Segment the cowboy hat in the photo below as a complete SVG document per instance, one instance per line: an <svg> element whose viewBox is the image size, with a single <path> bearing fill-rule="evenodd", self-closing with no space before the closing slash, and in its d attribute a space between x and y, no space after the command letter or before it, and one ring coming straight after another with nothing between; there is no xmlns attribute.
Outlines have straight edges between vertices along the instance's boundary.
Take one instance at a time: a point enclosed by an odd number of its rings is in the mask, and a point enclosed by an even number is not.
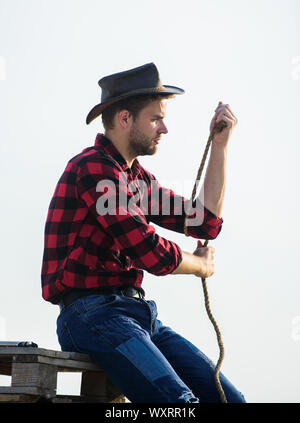
<svg viewBox="0 0 300 423"><path fill-rule="evenodd" d="M148 63L148 64L125 71L113 74L100 79L98 83L102 90L101 98L101 102L92 108L88 114L85 122L88 124L100 115L105 108L114 103L125 98L143 94L183 94L184 90L180 88L168 85L162 85L157 68L154 63Z"/></svg>

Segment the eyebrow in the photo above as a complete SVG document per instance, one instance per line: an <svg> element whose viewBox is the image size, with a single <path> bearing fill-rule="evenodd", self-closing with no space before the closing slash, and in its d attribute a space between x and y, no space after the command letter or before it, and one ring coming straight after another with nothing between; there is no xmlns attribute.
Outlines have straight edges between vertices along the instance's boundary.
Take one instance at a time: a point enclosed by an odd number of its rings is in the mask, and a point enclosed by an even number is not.
<svg viewBox="0 0 300 423"><path fill-rule="evenodd" d="M153 116L153 118L160 119L164 119L165 116L161 114L157 114Z"/></svg>

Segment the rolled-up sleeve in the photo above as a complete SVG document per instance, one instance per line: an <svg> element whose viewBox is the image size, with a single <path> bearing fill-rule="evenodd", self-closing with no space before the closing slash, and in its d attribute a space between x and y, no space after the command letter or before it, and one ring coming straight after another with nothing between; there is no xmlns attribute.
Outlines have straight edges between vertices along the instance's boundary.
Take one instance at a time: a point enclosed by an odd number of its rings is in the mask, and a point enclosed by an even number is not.
<svg viewBox="0 0 300 423"><path fill-rule="evenodd" d="M149 200L148 208L149 212L149 221L167 229L184 234L184 224L189 208L189 200L179 195L176 195L173 190L163 187L152 174L148 173L151 179L151 183L148 196ZM195 238L202 239L215 239L222 229L223 217L218 217L203 205L198 197L193 203L191 210L193 212L188 214L187 225L188 235Z"/></svg>
<svg viewBox="0 0 300 423"><path fill-rule="evenodd" d="M114 245L121 253L129 258L133 267L145 270L157 276L162 276L173 272L178 266L182 260L182 253L180 248L177 244L162 237L157 234L154 227L148 223L140 207L134 201L133 194L128 189L127 180L111 162L105 159L95 162L85 162L78 171L77 184L78 199L83 202L103 230L113 239Z"/></svg>

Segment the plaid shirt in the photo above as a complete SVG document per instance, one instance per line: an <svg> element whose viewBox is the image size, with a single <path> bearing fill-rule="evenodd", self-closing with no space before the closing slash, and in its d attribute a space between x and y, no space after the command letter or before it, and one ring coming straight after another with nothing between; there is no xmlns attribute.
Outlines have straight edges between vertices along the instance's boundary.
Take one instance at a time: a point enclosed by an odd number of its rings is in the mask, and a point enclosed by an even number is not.
<svg viewBox="0 0 300 423"><path fill-rule="evenodd" d="M172 273L182 260L182 252L177 244L158 235L150 222L180 233L184 233L185 204L188 200L161 186L153 175L142 167L136 158L131 168L110 140L98 133L94 146L86 148L68 162L65 170L59 180L50 204L45 227L43 260L42 267L42 294L44 299L55 304L59 302L61 295L72 289L94 288L108 286L114 287L130 285L136 288L142 287L143 269L154 275L161 276ZM189 235L195 238L206 239L215 239L222 228L223 219L216 216L203 206L201 223L188 227ZM106 213L102 212L111 200L114 204L114 208L106 208Z"/></svg>

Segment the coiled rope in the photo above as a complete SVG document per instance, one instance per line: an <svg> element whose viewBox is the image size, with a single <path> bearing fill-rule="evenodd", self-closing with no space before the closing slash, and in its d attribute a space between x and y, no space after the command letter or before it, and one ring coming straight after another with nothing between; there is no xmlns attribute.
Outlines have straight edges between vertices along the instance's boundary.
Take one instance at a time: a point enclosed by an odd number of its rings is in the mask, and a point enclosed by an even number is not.
<svg viewBox="0 0 300 423"><path fill-rule="evenodd" d="M220 370L224 357L224 347L222 339L220 330L214 317L211 311L208 292L207 286L205 278L201 278L206 310L208 316L215 330L219 347L219 357L214 373L214 378L220 397L222 403L227 403L226 397L220 381L219 374ZM187 237L188 235L187 224L187 220L189 216L189 212L196 195L197 190L203 170L209 149L212 141L216 132L221 132L221 130L227 126L226 122L221 121L215 124L210 133L205 149L195 182L193 189L191 198L189 204L189 210L186 215L184 223L184 232ZM208 240L205 240L203 247L206 247L208 244Z"/></svg>

